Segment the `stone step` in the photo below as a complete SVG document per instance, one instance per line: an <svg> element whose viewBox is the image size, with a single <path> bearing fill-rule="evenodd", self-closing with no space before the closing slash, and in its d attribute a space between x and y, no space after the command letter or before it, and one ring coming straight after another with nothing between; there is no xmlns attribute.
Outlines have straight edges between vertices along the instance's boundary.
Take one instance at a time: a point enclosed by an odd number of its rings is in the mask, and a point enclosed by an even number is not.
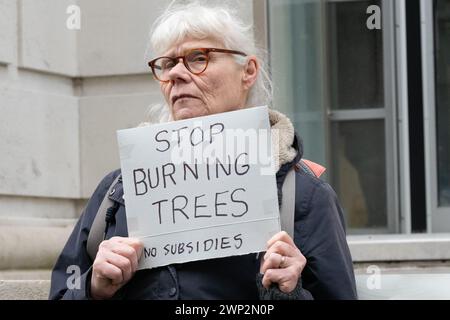
<svg viewBox="0 0 450 320"><path fill-rule="evenodd" d="M33 270L0 270L0 280L50 280L51 278L51 270L49 269L35 269Z"/></svg>
<svg viewBox="0 0 450 320"><path fill-rule="evenodd" d="M50 286L50 280L0 280L0 300L44 300L48 299L48 297Z"/></svg>
<svg viewBox="0 0 450 320"><path fill-rule="evenodd" d="M21 269L51 269L54 265L73 228L73 225L61 226L42 226L34 225L30 226L16 225L0 225L0 258L0 270Z"/></svg>
<svg viewBox="0 0 450 320"><path fill-rule="evenodd" d="M36 270L0 270L0 300L43 300L48 299L48 296L50 287L51 269L38 269Z"/></svg>

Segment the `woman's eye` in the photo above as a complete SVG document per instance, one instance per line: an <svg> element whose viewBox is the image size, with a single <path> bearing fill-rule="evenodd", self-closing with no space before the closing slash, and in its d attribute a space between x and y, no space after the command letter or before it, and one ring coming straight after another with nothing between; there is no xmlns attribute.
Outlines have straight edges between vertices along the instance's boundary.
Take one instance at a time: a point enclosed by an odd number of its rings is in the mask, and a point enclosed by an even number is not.
<svg viewBox="0 0 450 320"><path fill-rule="evenodd" d="M200 54L196 54L191 56L189 60L193 62L205 62L207 59L206 55L202 53Z"/></svg>
<svg viewBox="0 0 450 320"><path fill-rule="evenodd" d="M175 63L171 60L167 60L165 61L164 61L162 65L162 69L170 69L174 67L175 65Z"/></svg>

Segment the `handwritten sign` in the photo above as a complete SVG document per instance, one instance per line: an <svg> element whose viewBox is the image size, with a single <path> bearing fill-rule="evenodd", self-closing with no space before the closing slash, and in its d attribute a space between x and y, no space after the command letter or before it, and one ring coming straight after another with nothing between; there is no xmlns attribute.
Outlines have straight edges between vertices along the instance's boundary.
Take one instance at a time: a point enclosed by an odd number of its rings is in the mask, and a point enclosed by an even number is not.
<svg viewBox="0 0 450 320"><path fill-rule="evenodd" d="M117 131L120 154L129 237L140 237L145 247L138 269L151 268L171 264L264 251L267 240L280 229L276 182L273 170L266 170L271 166L272 148L267 107L257 107L242 110L139 128Z"/></svg>

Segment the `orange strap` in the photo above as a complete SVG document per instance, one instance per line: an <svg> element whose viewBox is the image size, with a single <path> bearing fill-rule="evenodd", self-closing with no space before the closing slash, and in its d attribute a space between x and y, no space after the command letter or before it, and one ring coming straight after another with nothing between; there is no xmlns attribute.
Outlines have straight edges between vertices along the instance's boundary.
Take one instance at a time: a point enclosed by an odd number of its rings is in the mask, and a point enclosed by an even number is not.
<svg viewBox="0 0 450 320"><path fill-rule="evenodd" d="M321 165L306 159L302 159L302 160L311 170L317 177L320 177L326 170L326 168L322 166Z"/></svg>

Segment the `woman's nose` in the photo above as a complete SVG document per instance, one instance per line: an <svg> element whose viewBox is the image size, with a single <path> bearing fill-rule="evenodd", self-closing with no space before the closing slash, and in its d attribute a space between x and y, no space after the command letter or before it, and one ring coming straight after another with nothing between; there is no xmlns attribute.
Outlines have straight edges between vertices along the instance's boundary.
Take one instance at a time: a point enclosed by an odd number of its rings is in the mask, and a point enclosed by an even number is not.
<svg viewBox="0 0 450 320"><path fill-rule="evenodd" d="M182 59L180 58L177 63L169 72L169 78L170 80L174 80L181 79L186 81L189 77L189 71L184 64Z"/></svg>

